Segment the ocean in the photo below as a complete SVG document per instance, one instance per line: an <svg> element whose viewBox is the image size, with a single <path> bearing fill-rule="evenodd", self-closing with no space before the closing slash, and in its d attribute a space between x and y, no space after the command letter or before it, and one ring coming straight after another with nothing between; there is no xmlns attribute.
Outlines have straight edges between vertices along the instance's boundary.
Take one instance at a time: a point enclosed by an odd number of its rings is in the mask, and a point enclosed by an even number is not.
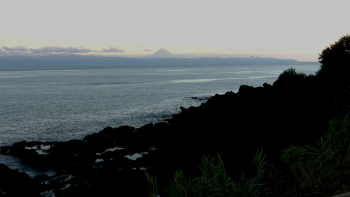
<svg viewBox="0 0 350 197"><path fill-rule="evenodd" d="M282 71L293 67L299 72L314 74L320 67L319 62L278 65L208 65L202 66L180 65L176 66L134 65L55 66L0 66L0 146L9 146L18 141L64 141L74 139L81 139L85 136L99 131L108 126L117 127L124 125L139 127L145 124L160 122L176 113L180 112L180 107L198 106L211 96L229 91L237 92L240 85L261 86L264 82L272 85ZM26 172L33 175L39 173L28 167L20 164L20 160L10 156L0 155L0 163L4 163L11 168Z"/></svg>

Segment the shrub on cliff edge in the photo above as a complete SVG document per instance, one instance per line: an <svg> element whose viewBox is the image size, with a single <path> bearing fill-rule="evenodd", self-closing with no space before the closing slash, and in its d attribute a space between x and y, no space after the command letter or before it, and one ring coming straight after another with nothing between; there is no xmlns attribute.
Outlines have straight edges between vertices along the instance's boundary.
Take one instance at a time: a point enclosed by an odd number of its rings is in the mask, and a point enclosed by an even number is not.
<svg viewBox="0 0 350 197"><path fill-rule="evenodd" d="M313 88L313 87L315 83L315 75L312 74L308 75L304 73L298 72L296 72L294 68L290 68L286 70L285 70L279 75L278 79L274 82L273 86L278 89L283 91L292 92L297 92L306 90L308 91Z"/></svg>
<svg viewBox="0 0 350 197"><path fill-rule="evenodd" d="M350 118L348 115L341 119L334 119L329 122L329 128L327 133L313 144L302 146L292 146L282 151L282 160L287 164L288 164L291 171L295 176L294 185L289 187L296 190L293 192L300 192L312 194L316 194L319 196L330 196L336 194L340 194L349 191L350 181Z"/></svg>

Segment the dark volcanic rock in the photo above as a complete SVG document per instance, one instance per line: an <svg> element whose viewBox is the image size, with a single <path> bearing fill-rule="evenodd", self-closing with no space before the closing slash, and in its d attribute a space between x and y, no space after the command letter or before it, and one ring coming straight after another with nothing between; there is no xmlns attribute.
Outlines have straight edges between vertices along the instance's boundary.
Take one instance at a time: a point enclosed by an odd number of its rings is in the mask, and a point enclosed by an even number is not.
<svg viewBox="0 0 350 197"><path fill-rule="evenodd" d="M6 193L6 196L38 196L39 194L39 190L40 184L37 184L39 183L33 181L31 177L30 177L25 173L21 172L19 174L18 170L12 170L3 164L0 164L0 187L2 191L0 191L0 196L2 192L3 193Z"/></svg>

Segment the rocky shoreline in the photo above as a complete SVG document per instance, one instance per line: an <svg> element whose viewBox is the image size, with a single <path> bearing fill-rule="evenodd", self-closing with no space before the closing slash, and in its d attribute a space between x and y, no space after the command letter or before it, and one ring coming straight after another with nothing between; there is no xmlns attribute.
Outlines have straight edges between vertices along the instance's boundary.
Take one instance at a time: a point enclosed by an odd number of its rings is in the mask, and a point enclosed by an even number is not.
<svg viewBox="0 0 350 197"><path fill-rule="evenodd" d="M162 187L175 171L180 169L189 172L196 168L197 163L204 154L221 154L229 173L234 177L238 177L241 171L249 170L251 153L262 147L267 154L269 164L283 166L279 158L281 150L291 144L295 145L308 143L321 136L321 131L325 131L328 120L336 115L333 102L334 98L327 96L327 93L319 90L311 91L310 87L297 87L298 91L293 91L284 84L274 82L273 86L265 83L262 87L253 87L242 85L237 93L229 92L223 95L216 95L210 98L198 107L181 108L181 112L162 122L154 124L148 124L138 128L123 126L116 128L107 127L101 131L87 136L82 140L72 140L65 142L18 142L10 146L1 146L1 154L7 154L22 158L22 162L39 169L57 169L55 176L39 175L32 178L26 174L17 170L11 170L6 166L0 163L0 194L5 194L11 196L26 195L35 196L53 193L57 196L68 196L83 195L87 196L108 195L146 196L148 185L145 177L144 170L157 177L158 181Z"/></svg>

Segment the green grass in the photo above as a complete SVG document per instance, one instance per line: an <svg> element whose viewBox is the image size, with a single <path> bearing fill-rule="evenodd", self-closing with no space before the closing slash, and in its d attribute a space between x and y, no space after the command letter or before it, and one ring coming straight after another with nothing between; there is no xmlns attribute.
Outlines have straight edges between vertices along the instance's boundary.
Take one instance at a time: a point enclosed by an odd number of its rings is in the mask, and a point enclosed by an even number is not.
<svg viewBox="0 0 350 197"><path fill-rule="evenodd" d="M340 119L334 119L329 122L329 128L327 133L313 144L302 146L292 146L282 151L282 159L289 167L295 178L293 189L297 192L318 193L319 196L328 196L341 193L345 189L350 192L350 119L348 115Z"/></svg>
<svg viewBox="0 0 350 197"><path fill-rule="evenodd" d="M267 165L265 159L265 154L261 151L257 151L253 156L253 163L255 171L253 177L248 179L248 176L242 173L241 177L239 181L235 181L226 173L223 161L220 155L216 159L209 156L204 156L201 161L201 164L198 166L201 172L201 176L194 176L194 178L187 178L181 170L174 173L174 177L166 191L169 197L249 197L272 196L277 196L282 191L279 188L280 184L283 180L277 171L273 168L267 170ZM156 182L150 178L147 172L145 172L151 188L149 196L156 196ZM266 180L271 180L272 188L266 187ZM268 172L266 177L266 172Z"/></svg>
<svg viewBox="0 0 350 197"><path fill-rule="evenodd" d="M157 183L156 178L154 178L147 173L147 171L145 171L145 174L151 189L150 189L149 193L149 197L157 197L158 190L157 189Z"/></svg>

